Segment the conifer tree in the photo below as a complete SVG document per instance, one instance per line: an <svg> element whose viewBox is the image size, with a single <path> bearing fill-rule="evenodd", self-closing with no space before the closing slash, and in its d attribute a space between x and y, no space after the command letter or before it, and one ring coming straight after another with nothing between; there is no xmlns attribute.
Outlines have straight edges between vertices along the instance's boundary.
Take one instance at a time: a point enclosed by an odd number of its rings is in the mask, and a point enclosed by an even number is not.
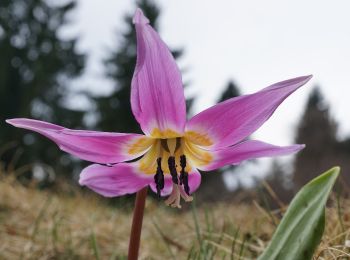
<svg viewBox="0 0 350 260"><path fill-rule="evenodd" d="M296 143L306 144L306 148L297 154L295 162L295 166L293 178L297 189L322 172L334 165L334 155L337 144L336 135L336 124L329 114L329 108L324 99L319 87L315 87L309 97L302 117L298 127L296 138Z"/></svg>
<svg viewBox="0 0 350 260"><path fill-rule="evenodd" d="M221 95L221 96L218 101L218 102L222 102L233 97L237 97L237 96L241 95L239 90L238 88L233 81L229 81L225 90Z"/></svg>
<svg viewBox="0 0 350 260"><path fill-rule="evenodd" d="M281 208L281 202L285 203L289 203L293 196L293 184L291 178L293 176L289 175L293 172L286 172L292 162L286 164L281 162L277 159L274 159L271 166L269 173L266 179L267 186L264 187L263 190L266 194L266 198L268 198L268 205L272 208ZM267 189L271 189L270 191Z"/></svg>
<svg viewBox="0 0 350 260"><path fill-rule="evenodd" d="M66 99L69 91L67 87L70 80L80 75L84 66L85 56L76 52L76 39L62 39L58 34L61 28L68 24L67 14L75 8L75 1L66 2L62 4L55 4L42 0L1 0L0 5L0 119L1 124L0 141L2 147L14 141L18 142L17 151L23 148L23 153L20 157L20 164L38 162L60 165L61 152L44 138L32 133L26 133L22 130L16 129L4 123L5 119L19 117L25 117L43 120L75 128L80 127L83 113L79 111L72 111L66 107ZM5 156L0 159L8 162L17 157L9 151Z"/></svg>

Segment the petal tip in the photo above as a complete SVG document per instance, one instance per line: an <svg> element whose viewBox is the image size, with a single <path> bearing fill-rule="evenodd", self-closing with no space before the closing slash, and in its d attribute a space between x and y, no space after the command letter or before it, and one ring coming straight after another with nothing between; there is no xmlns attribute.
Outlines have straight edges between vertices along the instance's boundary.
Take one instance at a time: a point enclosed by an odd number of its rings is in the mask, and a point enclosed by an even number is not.
<svg viewBox="0 0 350 260"><path fill-rule="evenodd" d="M310 81L313 76L311 73L310 75L300 76L294 79L294 82L300 87L304 85L308 82Z"/></svg>
<svg viewBox="0 0 350 260"><path fill-rule="evenodd" d="M79 179L78 181L79 185L84 186L85 184L84 180L87 178L84 178L86 171L87 168L91 167L91 165L83 169L79 175Z"/></svg>
<svg viewBox="0 0 350 260"><path fill-rule="evenodd" d="M9 124L14 125L14 124L13 120L15 119L6 119L5 122Z"/></svg>
<svg viewBox="0 0 350 260"><path fill-rule="evenodd" d="M21 122L25 121L27 119L21 118L14 118L10 119L6 119L5 122L13 126L17 127L21 125Z"/></svg>
<svg viewBox="0 0 350 260"><path fill-rule="evenodd" d="M299 151L305 148L307 146L304 144L299 144L297 145L298 147L297 151L298 150Z"/></svg>
<svg viewBox="0 0 350 260"><path fill-rule="evenodd" d="M305 144L296 144L289 146L290 150L289 149L290 153L297 153L304 149L306 146Z"/></svg>
<svg viewBox="0 0 350 260"><path fill-rule="evenodd" d="M136 24L149 24L149 19L145 16L144 15L141 9L139 8L138 8L135 13L134 17L133 18L133 23Z"/></svg>
<svg viewBox="0 0 350 260"><path fill-rule="evenodd" d="M86 186L86 184L83 178L82 179L81 175L78 181L79 185L82 186Z"/></svg>
<svg viewBox="0 0 350 260"><path fill-rule="evenodd" d="M84 171L86 169L83 169L83 171L80 173L78 182L80 186L85 186L86 185L85 178L83 178Z"/></svg>
<svg viewBox="0 0 350 260"><path fill-rule="evenodd" d="M312 74L309 75L301 76L291 79L285 81L285 82L289 82L297 84L299 87L304 85L309 81L310 81L313 76Z"/></svg>
<svg viewBox="0 0 350 260"><path fill-rule="evenodd" d="M313 74L310 74L306 76L307 78L311 79L313 76Z"/></svg>
<svg viewBox="0 0 350 260"><path fill-rule="evenodd" d="M309 79L310 81L313 76L312 74L308 75L301 77L304 78L305 82L305 83L309 81Z"/></svg>
<svg viewBox="0 0 350 260"><path fill-rule="evenodd" d="M88 177L92 175L90 173L99 169L98 166L101 166L98 164L93 164L84 168L81 172L79 176L79 180L78 181L79 185L83 186L87 186L89 184L89 180L92 179Z"/></svg>

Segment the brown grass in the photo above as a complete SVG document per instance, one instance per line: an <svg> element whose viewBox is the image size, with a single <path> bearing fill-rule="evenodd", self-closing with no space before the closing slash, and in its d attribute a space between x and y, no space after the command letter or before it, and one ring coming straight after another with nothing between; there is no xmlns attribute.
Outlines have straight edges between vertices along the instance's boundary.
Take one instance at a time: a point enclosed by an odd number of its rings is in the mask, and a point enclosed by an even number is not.
<svg viewBox="0 0 350 260"><path fill-rule="evenodd" d="M65 194L52 193L22 186L12 178L3 176L0 180L0 259L125 259L127 250L131 221L131 211L108 206L106 201L91 195L83 195L78 192L73 196ZM275 229L275 225L279 220L280 211L268 212L255 203L249 204L221 204L204 206L195 210L178 210L165 207L162 203L148 198L144 222L140 253L140 259L203 259L204 254L207 259L240 259L255 259L265 248ZM345 247L346 240L350 240L350 199L341 199L339 209L333 197L331 205L327 210L327 222L325 234L314 258L319 259L350 259L349 247Z"/></svg>

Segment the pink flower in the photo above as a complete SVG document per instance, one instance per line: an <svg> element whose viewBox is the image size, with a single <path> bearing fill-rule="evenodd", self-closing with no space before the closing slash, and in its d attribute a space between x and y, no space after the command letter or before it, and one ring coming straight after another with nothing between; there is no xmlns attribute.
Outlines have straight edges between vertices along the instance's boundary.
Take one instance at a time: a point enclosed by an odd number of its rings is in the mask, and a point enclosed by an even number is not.
<svg viewBox="0 0 350 260"><path fill-rule="evenodd" d="M201 176L198 170L213 170L226 165L238 164L244 160L255 158L290 154L301 150L305 145L296 145L281 147L259 141L246 139L268 119L283 100L309 80L312 76L304 76L276 83L253 94L233 98L205 110L186 121L186 111L184 93L180 72L168 48L151 26L141 10L137 10L133 20L136 27L137 37L137 62L131 86L131 105L134 116L146 135L73 130L49 123L30 119L11 119L6 121L17 127L28 129L40 133L58 144L60 149L82 159L96 163L84 169L80 175L79 183L106 197L111 197L134 193L148 185L160 196L168 196L166 204L180 208L180 197L187 201L192 201L191 194L200 186ZM133 162L126 162L138 158L142 158Z"/></svg>

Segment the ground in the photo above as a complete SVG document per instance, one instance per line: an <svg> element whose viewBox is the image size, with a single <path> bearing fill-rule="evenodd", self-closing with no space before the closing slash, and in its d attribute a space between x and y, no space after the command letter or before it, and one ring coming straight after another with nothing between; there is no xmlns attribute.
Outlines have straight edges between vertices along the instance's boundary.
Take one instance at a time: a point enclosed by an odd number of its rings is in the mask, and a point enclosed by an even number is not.
<svg viewBox="0 0 350 260"><path fill-rule="evenodd" d="M104 199L89 193L64 188L60 191L42 191L30 186L24 187L11 177L0 175L0 259L126 259L132 212L130 208L112 206ZM180 210L167 207L161 202L149 197L146 206L140 253L140 259L255 259L264 249L269 241L284 210L269 211L260 206L253 200L249 203L229 203L203 204L199 207L190 207ZM327 210L326 230L321 243L316 252L314 259L350 259L350 210L350 200L342 198L338 200L333 194Z"/></svg>

